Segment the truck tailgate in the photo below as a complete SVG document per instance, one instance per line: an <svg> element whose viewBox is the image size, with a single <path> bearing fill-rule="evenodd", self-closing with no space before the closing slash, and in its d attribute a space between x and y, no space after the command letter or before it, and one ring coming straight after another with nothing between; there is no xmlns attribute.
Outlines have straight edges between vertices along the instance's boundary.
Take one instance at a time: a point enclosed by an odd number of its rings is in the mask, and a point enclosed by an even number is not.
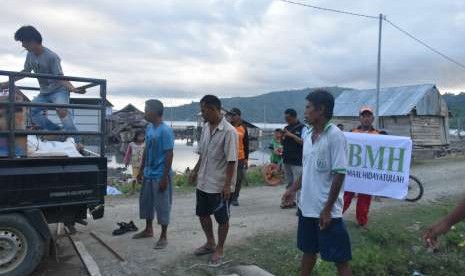
<svg viewBox="0 0 465 276"><path fill-rule="evenodd" d="M5 211L11 211L16 209L37 208L90 204L103 204L106 190L107 159L98 157L84 158L45 158L23 159L0 159L0 212Z"/></svg>

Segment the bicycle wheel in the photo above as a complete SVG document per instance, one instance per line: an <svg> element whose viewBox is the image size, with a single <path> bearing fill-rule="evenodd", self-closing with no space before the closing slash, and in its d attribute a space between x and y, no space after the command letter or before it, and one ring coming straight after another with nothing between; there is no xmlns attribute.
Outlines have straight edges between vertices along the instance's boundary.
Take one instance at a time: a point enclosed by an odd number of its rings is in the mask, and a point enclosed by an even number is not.
<svg viewBox="0 0 465 276"><path fill-rule="evenodd" d="M406 201L410 202L414 202L419 200L423 196L424 190L423 186L419 180L419 179L412 175L410 175L409 178L408 193L405 199Z"/></svg>

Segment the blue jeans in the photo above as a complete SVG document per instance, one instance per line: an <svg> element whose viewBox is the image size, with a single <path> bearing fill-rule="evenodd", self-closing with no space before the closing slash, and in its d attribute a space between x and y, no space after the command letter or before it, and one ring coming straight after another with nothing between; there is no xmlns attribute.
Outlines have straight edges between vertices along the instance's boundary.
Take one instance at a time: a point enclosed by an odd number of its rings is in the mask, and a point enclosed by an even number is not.
<svg viewBox="0 0 465 276"><path fill-rule="evenodd" d="M65 104L69 104L70 94L67 90L63 89L49 94L40 94L32 100L33 103L48 103ZM47 109L43 107L32 107L31 110L32 121L41 128L47 130L54 131L61 130L61 127L54 123L49 119L42 113ZM73 132L78 131L74 124L71 114L68 113L65 117L57 116L61 119L63 126L63 130ZM76 143L80 142L78 137L74 137Z"/></svg>

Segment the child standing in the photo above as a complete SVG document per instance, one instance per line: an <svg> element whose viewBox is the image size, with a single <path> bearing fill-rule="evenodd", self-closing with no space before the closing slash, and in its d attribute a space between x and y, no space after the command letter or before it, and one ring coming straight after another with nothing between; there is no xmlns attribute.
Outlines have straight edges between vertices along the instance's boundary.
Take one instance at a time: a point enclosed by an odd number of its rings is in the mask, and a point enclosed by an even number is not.
<svg viewBox="0 0 465 276"><path fill-rule="evenodd" d="M282 160L283 148L282 142L283 130L279 128L275 130L274 135L274 136L271 142L270 149L272 150L270 158L270 162L276 164L281 164Z"/></svg>
<svg viewBox="0 0 465 276"><path fill-rule="evenodd" d="M127 168L130 164L132 167L132 174L133 178L132 187L133 192L137 191L136 190L137 177L139 173L142 162L145 146L145 135L144 131L140 130L136 132L136 133L132 142L128 146L124 159L124 163Z"/></svg>

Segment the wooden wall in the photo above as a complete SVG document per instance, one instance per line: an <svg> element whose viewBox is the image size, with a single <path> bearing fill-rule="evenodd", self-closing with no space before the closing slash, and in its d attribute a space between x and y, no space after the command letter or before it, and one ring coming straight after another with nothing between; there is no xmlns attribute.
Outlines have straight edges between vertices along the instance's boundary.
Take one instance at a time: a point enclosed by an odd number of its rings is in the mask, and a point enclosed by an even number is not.
<svg viewBox="0 0 465 276"><path fill-rule="evenodd" d="M446 123L444 117L434 116L412 116L411 119L412 120L411 127L412 137L415 146L440 146L449 144L448 133L448 129L446 132Z"/></svg>
<svg viewBox="0 0 465 276"><path fill-rule="evenodd" d="M410 137L411 137L411 133L410 118L406 116L397 116L395 117L385 117L381 118L381 129L385 130L391 135Z"/></svg>

